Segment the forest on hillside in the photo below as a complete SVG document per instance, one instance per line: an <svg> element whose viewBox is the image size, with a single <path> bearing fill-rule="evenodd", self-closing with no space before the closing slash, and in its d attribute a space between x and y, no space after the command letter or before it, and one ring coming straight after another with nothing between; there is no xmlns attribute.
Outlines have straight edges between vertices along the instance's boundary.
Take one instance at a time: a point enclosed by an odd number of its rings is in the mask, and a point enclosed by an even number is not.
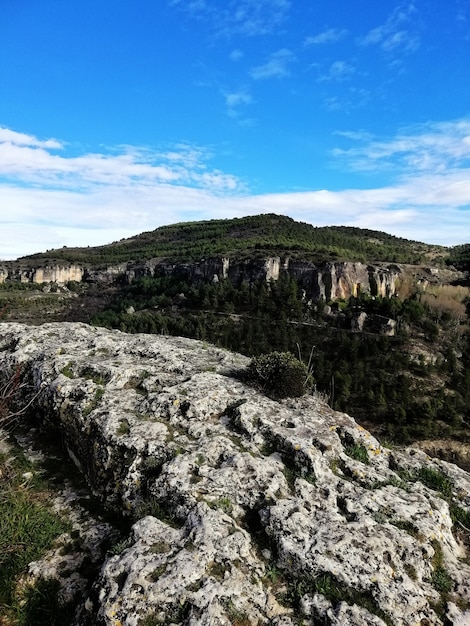
<svg viewBox="0 0 470 626"><path fill-rule="evenodd" d="M213 283L202 280L188 283L182 275L139 278L123 288L110 307L93 318L94 324L129 332L159 333L185 336L203 340L252 356L276 350L289 351L311 363L317 390L323 393L332 407L349 413L366 423L384 438L397 443L407 443L421 438L448 437L470 442L470 340L467 332L470 308L465 299L466 289L443 288L427 295L414 293L405 299L360 297L338 302L329 307L324 303L308 303L296 280L286 275L275 281L234 286L228 279ZM352 321L360 313L396 321L397 333L393 336L370 332L354 332Z"/></svg>
<svg viewBox="0 0 470 626"><path fill-rule="evenodd" d="M318 263L341 260L368 262L386 262L417 263L423 261L428 253L445 258L447 253L445 248L407 240L377 231L344 226L316 227L280 215L267 214L241 218L181 223L167 226L104 246L81 248L71 248L65 247L25 257L20 262L32 264L77 263L87 265L102 265L157 258L162 260L190 262L212 257L229 256L236 258L278 256L288 256Z"/></svg>

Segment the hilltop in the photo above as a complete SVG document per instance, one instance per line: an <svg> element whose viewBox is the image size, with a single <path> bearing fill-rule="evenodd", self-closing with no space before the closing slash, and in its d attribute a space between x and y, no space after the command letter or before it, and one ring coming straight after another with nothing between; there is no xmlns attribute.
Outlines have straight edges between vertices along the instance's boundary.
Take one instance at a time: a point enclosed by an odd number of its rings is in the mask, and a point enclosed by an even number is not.
<svg viewBox="0 0 470 626"><path fill-rule="evenodd" d="M346 261L420 263L430 257L447 256L447 248L403 239L378 231L342 226L316 227L281 215L265 214L249 217L180 223L166 226L103 246L79 248L66 247L23 257L17 261L23 265L36 266L43 264L81 264L98 265L156 258L162 261L187 262L209 257L225 256L258 258L269 256L289 256L315 262L342 260Z"/></svg>

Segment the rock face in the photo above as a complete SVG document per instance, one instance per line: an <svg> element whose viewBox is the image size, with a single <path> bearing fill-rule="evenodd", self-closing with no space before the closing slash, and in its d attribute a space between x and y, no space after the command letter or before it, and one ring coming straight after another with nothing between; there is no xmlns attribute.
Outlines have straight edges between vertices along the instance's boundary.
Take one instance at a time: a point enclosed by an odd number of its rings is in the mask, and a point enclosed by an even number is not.
<svg viewBox="0 0 470 626"><path fill-rule="evenodd" d="M236 285L261 281L278 280L283 273L297 279L309 298L328 301L366 293L375 296L390 296L396 293L401 271L397 265L371 266L350 262L327 263L317 266L309 262L272 257L265 259L256 259L237 261L226 258L215 258L192 263L169 264L156 259L140 262L132 261L103 269L94 269L73 265L66 267L56 266L32 269L19 269L14 262L6 263L0 269L0 281L13 280L38 283L47 282L88 281L106 283L111 283L119 277L129 282L139 277L178 273L192 280L199 278L210 280L228 278Z"/></svg>
<svg viewBox="0 0 470 626"><path fill-rule="evenodd" d="M54 323L32 328L18 324L0 324L0 350L3 375L20 365L31 382L30 395L38 394L33 413L45 428L58 429L70 456L93 490L112 510L137 520L126 540L104 562L86 605L88 624L136 626L152 615L152 624L220 625L241 624L285 626L297 624L400 626L470 623L470 566L465 524L470 518L470 475L452 464L431 459L420 450L388 450L346 414L334 412L316 395L278 402L263 396L236 375L247 366L247 358L197 341L181 338L125 334L84 325Z"/></svg>
<svg viewBox="0 0 470 626"><path fill-rule="evenodd" d="M23 282L30 282L40 284L44 282L50 282L65 283L71 281L81 282L84 278L85 274L85 270L81 267L77 265L63 266L48 266L39 268L23 269L11 263L0 268L0 284L8 280Z"/></svg>

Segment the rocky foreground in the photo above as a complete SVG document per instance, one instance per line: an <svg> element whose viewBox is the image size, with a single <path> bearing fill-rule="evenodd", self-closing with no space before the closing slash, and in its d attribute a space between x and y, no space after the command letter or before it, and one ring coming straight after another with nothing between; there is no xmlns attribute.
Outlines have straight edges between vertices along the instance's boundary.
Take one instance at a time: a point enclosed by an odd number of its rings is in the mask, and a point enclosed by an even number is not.
<svg viewBox="0 0 470 626"><path fill-rule="evenodd" d="M275 626L328 624L346 626L470 624L470 559L467 522L470 518L470 475L452 464L436 460L415 449L386 449L348 415L334 411L317 395L275 402L241 380L249 359L191 339L119 333L77 324L47 324L37 327L0 323L0 364L4 375L19 365L29 380L35 418L44 428L59 431L65 449L94 492L114 514L136 520L129 535L107 552L92 588L86 591L75 623L121 626L144 624L228 625L271 624ZM59 577L65 590L74 574L62 575L57 550L48 564L31 564L31 574Z"/></svg>

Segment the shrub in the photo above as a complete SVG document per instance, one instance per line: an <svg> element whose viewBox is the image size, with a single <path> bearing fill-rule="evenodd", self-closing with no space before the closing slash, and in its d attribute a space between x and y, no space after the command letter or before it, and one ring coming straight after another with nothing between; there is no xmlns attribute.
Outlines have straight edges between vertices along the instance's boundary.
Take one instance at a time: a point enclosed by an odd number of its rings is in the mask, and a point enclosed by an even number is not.
<svg viewBox="0 0 470 626"><path fill-rule="evenodd" d="M270 353L253 358L248 367L248 377L250 381L260 386L267 395L277 398L296 397L302 396L313 387L313 379L306 365L288 352L277 352L275 351Z"/></svg>

